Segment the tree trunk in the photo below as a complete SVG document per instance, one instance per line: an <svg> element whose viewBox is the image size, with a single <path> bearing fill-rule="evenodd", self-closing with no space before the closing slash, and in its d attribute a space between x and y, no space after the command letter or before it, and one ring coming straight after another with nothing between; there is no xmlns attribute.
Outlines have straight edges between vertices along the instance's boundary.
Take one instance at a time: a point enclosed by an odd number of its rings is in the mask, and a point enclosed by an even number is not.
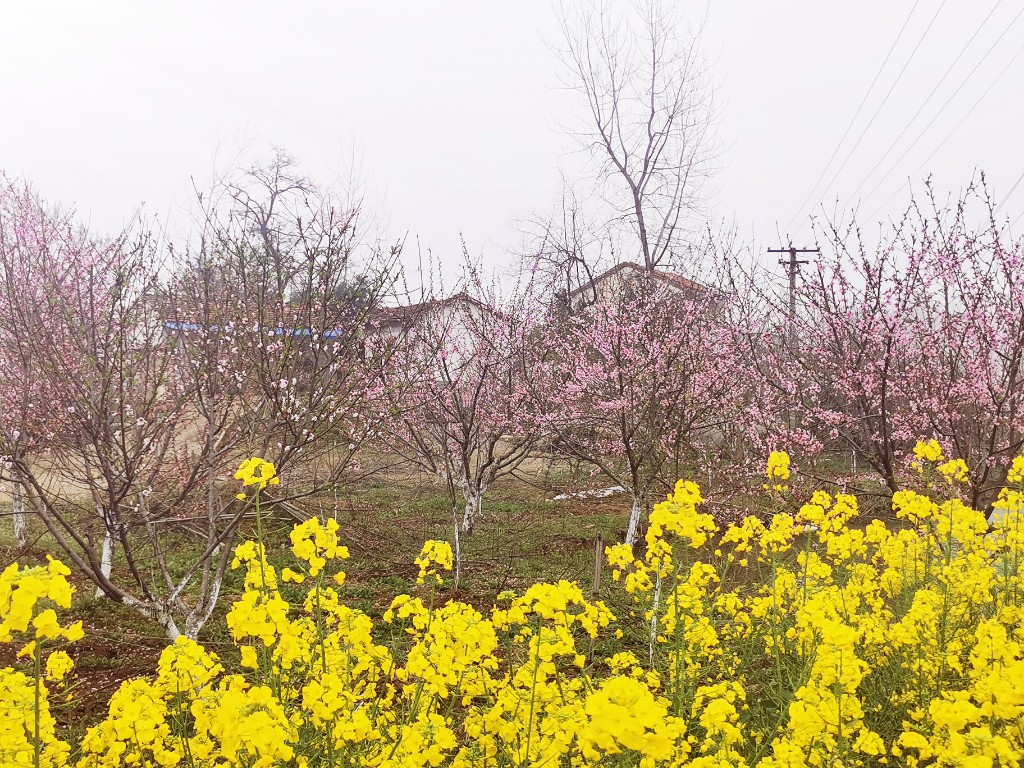
<svg viewBox="0 0 1024 768"><path fill-rule="evenodd" d="M101 554L100 573L104 579L109 579L112 571L115 544L113 536L108 528L105 527L104 536ZM105 594L102 588L97 587L95 594L96 599L103 598Z"/></svg>
<svg viewBox="0 0 1024 768"><path fill-rule="evenodd" d="M459 586L461 577L462 555L460 529L457 512L457 508L453 502L452 507L454 527L453 526L455 547L454 552L454 565L455 569L454 588L456 591Z"/></svg>
<svg viewBox="0 0 1024 768"><path fill-rule="evenodd" d="M187 616L185 622L185 636L190 639L197 640L199 633L209 619L216 605L219 595L223 578L223 574L214 574L212 581L211 593L208 598L208 608L205 610L198 610L194 611Z"/></svg>
<svg viewBox="0 0 1024 768"><path fill-rule="evenodd" d="M185 637L194 640L198 639L198 634L210 618L218 602L224 576L223 568L214 568L209 583L209 590L203 601L185 618ZM222 547L218 546L211 555L211 559L218 559Z"/></svg>
<svg viewBox="0 0 1024 768"><path fill-rule="evenodd" d="M12 490L13 522L13 530L15 541L18 547L25 547L27 543L25 507L24 493L22 485L19 481L14 481Z"/></svg>
<svg viewBox="0 0 1024 768"><path fill-rule="evenodd" d="M625 543L631 546L636 544L640 523L644 513L646 506L644 499L634 495L626 536Z"/></svg>
<svg viewBox="0 0 1024 768"><path fill-rule="evenodd" d="M155 618L163 627L169 640L173 643L181 634L181 633L170 611L160 609L155 612Z"/></svg>
<svg viewBox="0 0 1024 768"><path fill-rule="evenodd" d="M462 530L464 534L468 536L472 534L482 509L483 493L483 489L464 488L465 500L465 506L462 524Z"/></svg>
<svg viewBox="0 0 1024 768"><path fill-rule="evenodd" d="M182 635L171 612L160 605L156 605L138 600L132 597L125 597L122 601L124 605L131 607L144 617L160 624L164 629L168 639L172 642Z"/></svg>

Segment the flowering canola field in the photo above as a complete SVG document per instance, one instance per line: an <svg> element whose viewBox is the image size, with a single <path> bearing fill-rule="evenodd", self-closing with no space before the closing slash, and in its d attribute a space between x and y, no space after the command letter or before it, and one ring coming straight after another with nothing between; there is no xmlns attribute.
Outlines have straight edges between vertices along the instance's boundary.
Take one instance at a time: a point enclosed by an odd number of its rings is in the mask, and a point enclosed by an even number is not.
<svg viewBox="0 0 1024 768"><path fill-rule="evenodd" d="M488 612L444 597L453 552L445 542L427 542L418 560L419 580L413 595L399 595L381 618L352 609L343 600L345 550L335 521L310 520L291 531L293 566L279 570L268 563L262 540L238 545L233 566L245 570L245 590L226 615L239 662L229 664L190 639L180 638L164 649L153 677L126 681L110 699L108 716L75 744L65 742L48 705L75 673L67 647L83 636L81 623L61 624L56 609L70 609L73 591L63 564L6 569L0 577L0 642L19 644L19 666L0 670L0 766L310 766L551 766L1019 766L1024 756L1024 524L1024 458L1015 460L997 505L1004 514L990 531L984 515L957 500L955 490L966 469L931 443L917 446L923 492L899 491L892 506L905 525L894 531L877 521L858 528L856 498L819 492L797 510L720 529L701 509L700 489L686 481L653 510L642 557L623 545L608 547L617 613L570 582L537 583L520 594L504 593ZM255 498L277 479L272 464L250 459L238 474ZM784 510L790 459L779 452L769 461L767 487ZM303 584L304 597L290 603L279 588L285 581Z"/></svg>

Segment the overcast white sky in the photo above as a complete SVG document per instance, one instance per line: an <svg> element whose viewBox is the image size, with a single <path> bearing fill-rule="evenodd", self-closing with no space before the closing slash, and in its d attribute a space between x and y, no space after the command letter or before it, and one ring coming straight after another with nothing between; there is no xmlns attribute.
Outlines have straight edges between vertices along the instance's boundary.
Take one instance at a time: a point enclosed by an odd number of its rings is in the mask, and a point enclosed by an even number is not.
<svg viewBox="0 0 1024 768"><path fill-rule="evenodd" d="M203 187L242 145L261 150L273 143L296 155L309 175L328 182L345 175L355 149L360 176L391 234L409 233L447 262L458 261L460 231L471 249L499 263L517 242L515 222L553 204L572 143L557 127L571 118L574 95L559 89L555 59L544 43L558 36L551 0L508 2L191 2L38 2L0 5L0 170L31 179L47 198L74 206L98 228L116 228L141 204L174 222L188 208L192 176ZM933 173L939 189L957 192L977 169L985 171L996 197L1004 196L1023 174L1024 53L1024 6L1017 0L872 0L857 2L716 0L693 5L695 15L709 12L705 45L718 87L721 168L712 182L713 217L735 221L743 237L761 247L779 246L777 231L790 232L797 246L807 242L806 214L823 199L829 209L857 194L865 218L895 214L907 201L904 181ZM805 203L908 15L909 21L876 85L816 193ZM1023 182L999 211L1013 220L1024 211ZM877 116L832 186L825 187L877 109ZM888 156L871 172L923 103L925 108ZM980 31L929 101L927 97L981 25Z"/></svg>

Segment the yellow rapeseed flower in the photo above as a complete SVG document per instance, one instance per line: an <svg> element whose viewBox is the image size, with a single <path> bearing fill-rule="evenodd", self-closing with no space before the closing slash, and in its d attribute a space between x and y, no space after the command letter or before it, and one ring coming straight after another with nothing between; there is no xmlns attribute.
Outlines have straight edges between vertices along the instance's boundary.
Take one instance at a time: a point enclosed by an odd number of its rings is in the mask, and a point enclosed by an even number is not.
<svg viewBox="0 0 1024 768"><path fill-rule="evenodd" d="M943 461L944 457L942 448L938 441L934 439L926 441L918 441L913 449L913 453L916 459L915 465L920 471L922 468L922 462L928 462L935 463Z"/></svg>
<svg viewBox="0 0 1024 768"><path fill-rule="evenodd" d="M255 486L259 490L265 489L269 485L276 485L280 483L274 464L257 457L251 457L244 460L234 475L235 479L243 481L243 487Z"/></svg>
<svg viewBox="0 0 1024 768"><path fill-rule="evenodd" d="M454 557L453 551L449 542L436 540L429 540L424 543L419 556L414 561L419 568L419 572L416 583L422 585L429 576L439 586L444 583L438 569L449 571L453 569Z"/></svg>

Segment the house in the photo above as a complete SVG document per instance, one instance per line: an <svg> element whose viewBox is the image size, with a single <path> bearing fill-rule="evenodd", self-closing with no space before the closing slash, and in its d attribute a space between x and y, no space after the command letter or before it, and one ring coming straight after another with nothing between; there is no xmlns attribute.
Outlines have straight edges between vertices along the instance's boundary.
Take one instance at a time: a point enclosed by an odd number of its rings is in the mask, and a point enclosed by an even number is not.
<svg viewBox="0 0 1024 768"><path fill-rule="evenodd" d="M369 324L372 333L383 338L394 338L430 328L449 327L455 324L465 324L480 318L484 312L490 312L489 308L464 291L445 298L428 300L413 304L397 306L381 306L370 311Z"/></svg>
<svg viewBox="0 0 1024 768"><path fill-rule="evenodd" d="M588 284L574 290L568 297L568 305L574 313L591 306L606 306L612 303L616 303L628 296L647 281L655 297L670 297L691 300L707 300L711 294L718 294L714 289L686 278L678 274L657 269L649 272L641 265L633 262L621 262L595 278Z"/></svg>
<svg viewBox="0 0 1024 768"><path fill-rule="evenodd" d="M428 300L403 306L379 307L370 311L365 337L368 349L385 349L397 344L420 346L425 356L432 356L439 349L445 349L450 354L469 353L487 324L493 318L495 310L463 291L445 298Z"/></svg>

